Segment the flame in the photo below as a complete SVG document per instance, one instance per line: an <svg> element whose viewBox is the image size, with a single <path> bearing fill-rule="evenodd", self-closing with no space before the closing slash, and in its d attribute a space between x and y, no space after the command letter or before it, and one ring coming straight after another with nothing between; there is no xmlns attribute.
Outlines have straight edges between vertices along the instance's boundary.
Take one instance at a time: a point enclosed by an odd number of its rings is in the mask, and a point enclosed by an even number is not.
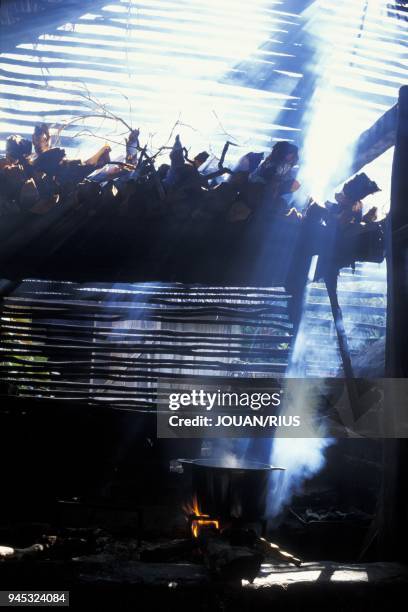
<svg viewBox="0 0 408 612"><path fill-rule="evenodd" d="M197 498L195 495L191 503L187 503L183 506L183 510L191 521L191 529L193 537L197 538L200 533L200 526L206 525L207 526L211 525L215 527L215 529L219 530L219 520L211 519L208 514L204 514L200 511Z"/></svg>

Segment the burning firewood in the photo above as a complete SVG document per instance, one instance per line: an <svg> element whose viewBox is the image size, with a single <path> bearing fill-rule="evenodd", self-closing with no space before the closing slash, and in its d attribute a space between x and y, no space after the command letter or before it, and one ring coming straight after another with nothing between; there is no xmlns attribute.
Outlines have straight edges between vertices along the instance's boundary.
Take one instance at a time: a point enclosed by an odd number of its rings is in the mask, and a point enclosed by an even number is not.
<svg viewBox="0 0 408 612"><path fill-rule="evenodd" d="M298 567L301 565L302 561L298 558L287 552L283 550L276 544L272 543L268 541L262 537L257 537L255 544L255 548L261 552L265 555L272 558L277 561L282 562L292 563Z"/></svg>

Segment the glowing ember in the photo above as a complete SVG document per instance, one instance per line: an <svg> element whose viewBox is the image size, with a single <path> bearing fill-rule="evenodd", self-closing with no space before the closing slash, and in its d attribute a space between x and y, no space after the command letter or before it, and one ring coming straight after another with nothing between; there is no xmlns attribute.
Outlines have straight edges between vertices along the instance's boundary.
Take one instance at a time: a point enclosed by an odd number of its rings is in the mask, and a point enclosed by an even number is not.
<svg viewBox="0 0 408 612"><path fill-rule="evenodd" d="M219 521L210 518L209 515L202 513L199 508L198 503L196 496L194 496L192 503L184 504L183 509L191 523L191 530L193 537L197 538L199 536L201 527L205 525L206 526L212 526L218 530L219 528Z"/></svg>

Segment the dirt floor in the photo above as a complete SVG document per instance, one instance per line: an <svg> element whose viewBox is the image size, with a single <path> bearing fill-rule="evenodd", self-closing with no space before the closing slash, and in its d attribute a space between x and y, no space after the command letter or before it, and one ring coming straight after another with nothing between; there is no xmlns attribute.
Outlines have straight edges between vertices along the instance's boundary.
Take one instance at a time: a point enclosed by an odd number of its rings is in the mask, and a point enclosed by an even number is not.
<svg viewBox="0 0 408 612"><path fill-rule="evenodd" d="M90 606L94 609L125 610L144 610L161 608L172 611L197 610L202 611L245 612L251 610L299 610L343 610L352 611L377 610L386 606L390 610L399 608L401 599L408 587L408 568L395 563L343 564L328 562L306 563L299 568L264 563L258 576L252 584L246 583L238 584L216 581L203 566L187 563L142 563L135 561L119 561L113 557L109 559L95 555L67 561L26 561L4 562L0 564L0 578L3 589L61 589L70 591L70 607L76 609Z"/></svg>

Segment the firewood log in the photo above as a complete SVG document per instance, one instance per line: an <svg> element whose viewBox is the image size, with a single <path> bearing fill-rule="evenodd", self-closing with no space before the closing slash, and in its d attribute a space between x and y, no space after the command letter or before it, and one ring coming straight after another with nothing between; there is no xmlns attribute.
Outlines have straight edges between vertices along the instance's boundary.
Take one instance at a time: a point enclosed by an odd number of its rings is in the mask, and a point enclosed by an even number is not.
<svg viewBox="0 0 408 612"><path fill-rule="evenodd" d="M85 164L88 165L94 166L98 168L103 167L106 163L110 161L109 153L112 151L109 145L106 144L98 150L95 154L85 161Z"/></svg>
<svg viewBox="0 0 408 612"><path fill-rule="evenodd" d="M23 210L29 209L37 203L40 197L36 184L33 178L30 178L25 181L21 189L19 201L20 205Z"/></svg>
<svg viewBox="0 0 408 612"><path fill-rule="evenodd" d="M40 553L43 552L45 547L41 544L35 544L29 547L20 549L6 546L0 546L0 558L1 560L5 559L9 560L18 561L24 558L35 556Z"/></svg>
<svg viewBox="0 0 408 612"><path fill-rule="evenodd" d="M0 559L4 559L11 556L15 554L15 549L11 547L5 546L0 546Z"/></svg>
<svg viewBox="0 0 408 612"><path fill-rule="evenodd" d="M287 552L283 550L276 544L272 543L268 541L262 537L258 537L255 543L255 548L261 552L265 555L274 559L277 561L282 562L292 563L298 567L301 565L302 561L298 558Z"/></svg>

